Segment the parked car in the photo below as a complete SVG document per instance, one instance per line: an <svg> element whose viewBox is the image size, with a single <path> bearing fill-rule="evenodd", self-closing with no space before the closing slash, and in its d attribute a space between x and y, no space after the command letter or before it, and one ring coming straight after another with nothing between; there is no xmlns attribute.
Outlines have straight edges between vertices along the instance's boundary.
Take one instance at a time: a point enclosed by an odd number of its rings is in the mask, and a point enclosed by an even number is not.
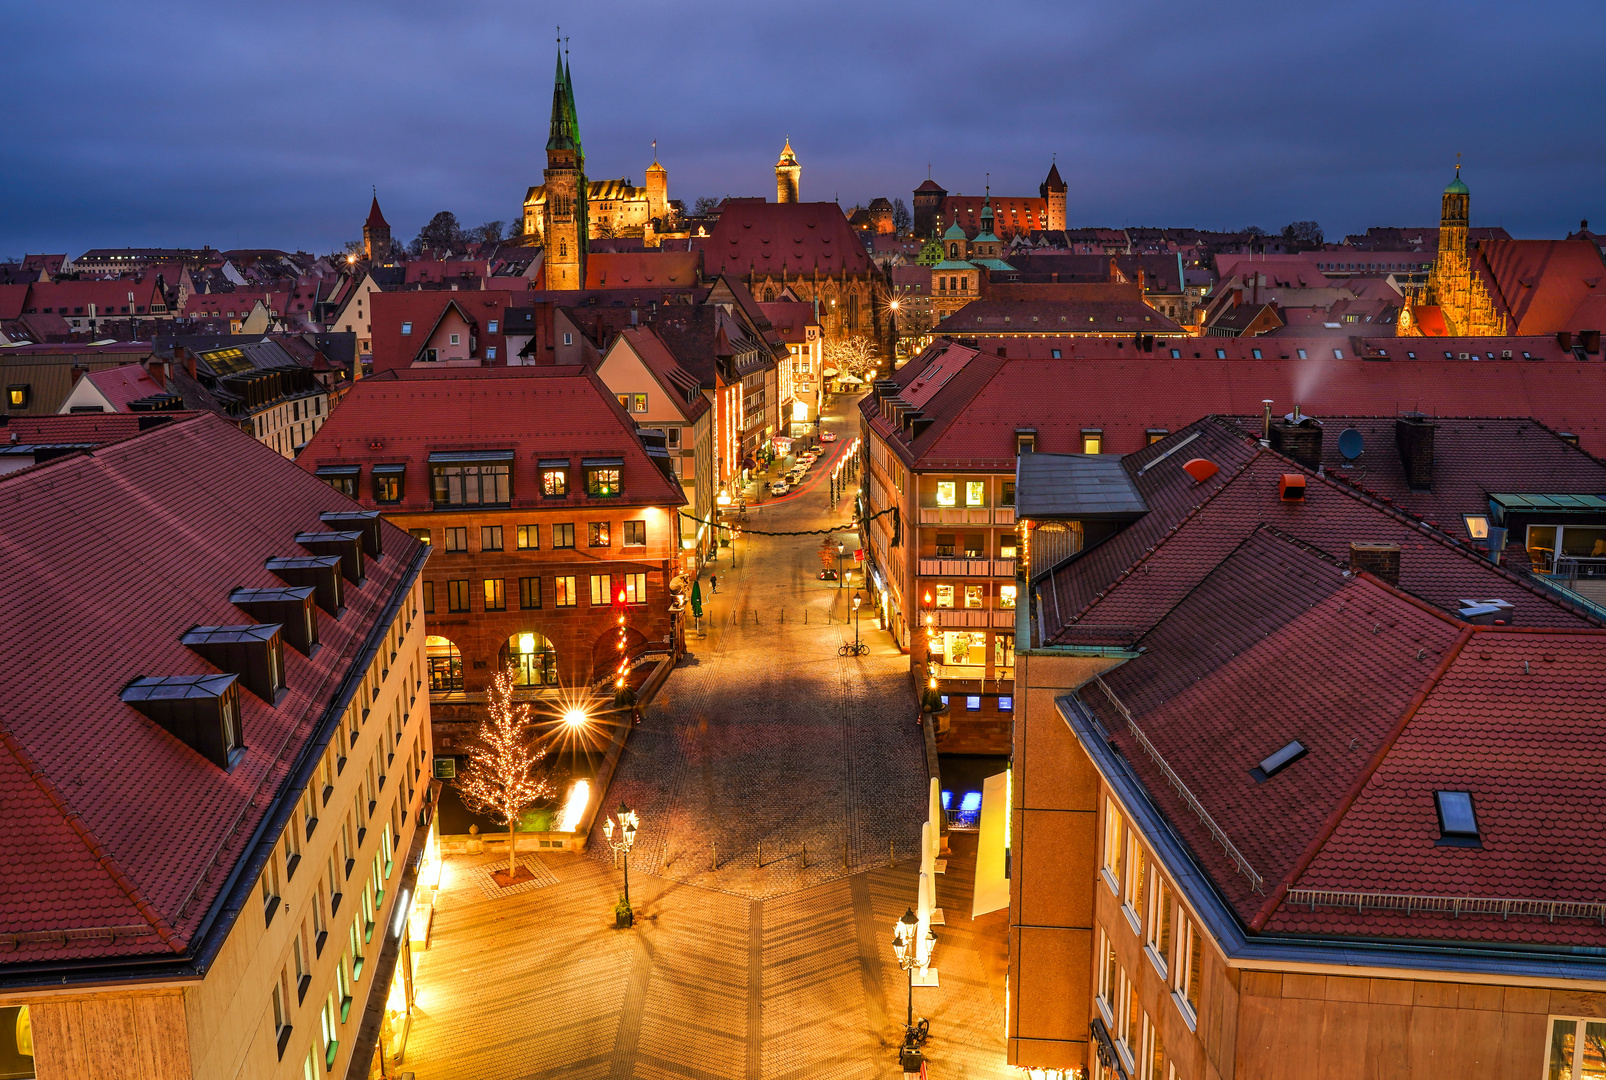
<svg viewBox="0 0 1606 1080"><path fill-rule="evenodd" d="M817 461L818 456L810 451L800 456L799 460L799 464L806 467L811 466Z"/></svg>
<svg viewBox="0 0 1606 1080"><path fill-rule="evenodd" d="M775 496L784 495L789 491L789 486L786 480L783 478L771 482L769 486L770 493Z"/></svg>
<svg viewBox="0 0 1606 1080"><path fill-rule="evenodd" d="M806 469L801 466L796 466L787 474L786 478L789 484L794 487L801 483L806 473Z"/></svg>
<svg viewBox="0 0 1606 1080"><path fill-rule="evenodd" d="M823 452L822 447L818 445L810 445L805 452L818 458Z"/></svg>
<svg viewBox="0 0 1606 1080"><path fill-rule="evenodd" d="M837 436L835 432L827 430L820 433L819 438L822 443L828 443L837 441Z"/></svg>

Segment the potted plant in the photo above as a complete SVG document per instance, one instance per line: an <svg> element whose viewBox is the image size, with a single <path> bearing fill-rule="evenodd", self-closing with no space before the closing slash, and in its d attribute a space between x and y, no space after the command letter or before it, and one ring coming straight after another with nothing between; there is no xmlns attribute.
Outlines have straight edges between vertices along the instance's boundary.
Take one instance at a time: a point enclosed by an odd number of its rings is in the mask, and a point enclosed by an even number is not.
<svg viewBox="0 0 1606 1080"><path fill-rule="evenodd" d="M615 906L616 929L630 928L633 924L633 909L626 899L622 895Z"/></svg>

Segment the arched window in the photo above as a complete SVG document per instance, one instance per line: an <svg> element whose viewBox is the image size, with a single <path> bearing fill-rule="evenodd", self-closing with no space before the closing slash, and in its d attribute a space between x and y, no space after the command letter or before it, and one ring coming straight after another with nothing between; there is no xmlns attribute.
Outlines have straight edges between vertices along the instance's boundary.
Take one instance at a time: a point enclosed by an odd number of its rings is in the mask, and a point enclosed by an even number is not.
<svg viewBox="0 0 1606 1080"><path fill-rule="evenodd" d="M515 669L516 685L522 687L558 685L556 653L548 639L538 632L524 631L511 636L501 648L500 663L504 670L510 662Z"/></svg>
<svg viewBox="0 0 1606 1080"><path fill-rule="evenodd" d="M463 692L463 667L461 654L453 642L447 638L431 635L426 637L426 655L429 679L430 693Z"/></svg>
<svg viewBox="0 0 1606 1080"><path fill-rule="evenodd" d="M950 243L950 258L958 259L958 243Z"/></svg>
<svg viewBox="0 0 1606 1080"><path fill-rule="evenodd" d="M560 249L559 253L560 257L567 257L567 247L566 240L560 240Z"/></svg>

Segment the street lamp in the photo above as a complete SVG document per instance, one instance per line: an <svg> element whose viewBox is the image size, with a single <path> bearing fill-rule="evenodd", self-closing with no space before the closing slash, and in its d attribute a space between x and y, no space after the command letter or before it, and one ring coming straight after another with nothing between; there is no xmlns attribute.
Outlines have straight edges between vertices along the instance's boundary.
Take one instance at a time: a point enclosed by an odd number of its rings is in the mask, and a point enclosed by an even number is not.
<svg viewBox="0 0 1606 1080"><path fill-rule="evenodd" d="M628 889L628 855L633 846L640 823L637 814L622 801L615 814L605 820L604 831L605 840L617 858L623 855L624 885L624 897L621 907L616 908L616 926L633 926L633 911L630 905ZM615 840L616 830L619 836Z"/></svg>
<svg viewBox="0 0 1606 1080"><path fill-rule="evenodd" d="M861 641L859 627L859 612L862 601L862 597L860 593L856 591L852 599L852 606L854 617L855 641L855 651L861 653L866 650Z"/></svg>
<svg viewBox="0 0 1606 1080"><path fill-rule="evenodd" d="M841 541L837 541L838 570L839 590L843 588L842 573L842 562L845 552L845 544Z"/></svg>
<svg viewBox="0 0 1606 1080"><path fill-rule="evenodd" d="M929 1021L924 1017L916 1025L912 1009L912 996L914 969L919 966L919 951L918 942L919 922L911 907L895 924L893 948L899 967L907 973L908 990L904 1044L899 1054L905 1072L918 1071L921 1057L918 1047L925 1043L929 1030ZM910 1070L911 1059L915 1068Z"/></svg>

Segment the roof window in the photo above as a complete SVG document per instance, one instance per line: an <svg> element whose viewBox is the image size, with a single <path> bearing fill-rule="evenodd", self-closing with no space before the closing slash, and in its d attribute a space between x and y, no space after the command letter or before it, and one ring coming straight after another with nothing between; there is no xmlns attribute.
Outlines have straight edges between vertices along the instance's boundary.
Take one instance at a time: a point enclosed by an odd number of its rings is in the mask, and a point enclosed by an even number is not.
<svg viewBox="0 0 1606 1080"><path fill-rule="evenodd" d="M317 622L313 586L257 589L243 587L234 589L229 596L230 602L253 618L280 624L282 638L304 655L311 656L318 647Z"/></svg>
<svg viewBox="0 0 1606 1080"><path fill-rule="evenodd" d="M295 536L296 543L318 555L330 555L339 557L342 574L351 583L360 585L364 578L363 533L357 530L300 533Z"/></svg>
<svg viewBox="0 0 1606 1080"><path fill-rule="evenodd" d="M1250 770L1252 776L1261 784L1307 754L1309 750L1297 739L1289 742L1283 747L1261 761L1258 766Z"/></svg>
<svg viewBox="0 0 1606 1080"><path fill-rule="evenodd" d="M1307 352L1304 348L1296 349L1297 357L1302 360L1307 359Z"/></svg>
<svg viewBox="0 0 1606 1080"><path fill-rule="evenodd" d="M341 512L332 511L320 513L320 522L336 530L352 530L360 533L364 555L377 560L381 557L381 517L377 510ZM399 474L406 466L376 466L374 472L379 475L381 469L394 470Z"/></svg>
<svg viewBox="0 0 1606 1080"><path fill-rule="evenodd" d="M265 565L266 570L292 586L314 588L317 605L332 616L338 617L343 607L341 573L341 558L338 554L306 557L270 558Z"/></svg>
<svg viewBox="0 0 1606 1080"><path fill-rule="evenodd" d="M7 403L12 408L25 408L29 405L31 398L31 384L12 384L7 387Z"/></svg>
<svg viewBox="0 0 1606 1080"><path fill-rule="evenodd" d="M413 323L409 321L407 321L402 323L401 332L403 336L411 335Z"/></svg>
<svg viewBox="0 0 1606 1080"><path fill-rule="evenodd" d="M1435 791L1435 798L1441 834L1438 844L1444 846L1481 846L1481 838L1471 793L1464 791Z"/></svg>
<svg viewBox="0 0 1606 1080"><path fill-rule="evenodd" d="M1489 516L1484 514L1462 514L1469 537L1474 540L1486 540L1489 535Z"/></svg>
<svg viewBox="0 0 1606 1080"><path fill-rule="evenodd" d="M356 489L361 469L360 465L326 465L315 468L315 475L336 490L350 498L356 498Z"/></svg>

